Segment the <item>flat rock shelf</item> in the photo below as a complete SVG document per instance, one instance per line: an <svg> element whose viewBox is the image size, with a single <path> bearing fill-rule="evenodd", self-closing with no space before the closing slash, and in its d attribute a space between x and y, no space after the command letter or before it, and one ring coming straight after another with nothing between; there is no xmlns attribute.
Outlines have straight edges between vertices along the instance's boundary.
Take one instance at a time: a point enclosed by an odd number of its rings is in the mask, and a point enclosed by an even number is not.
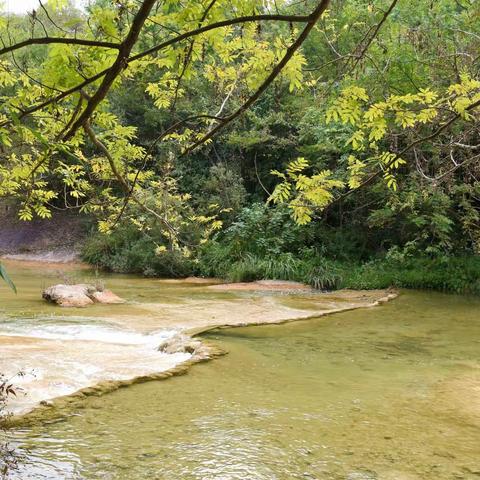
<svg viewBox="0 0 480 480"><path fill-rule="evenodd" d="M176 282L122 275L104 275L106 285L124 299L126 303L103 305L90 299L88 285L94 284L95 271L80 267L43 264L40 277L38 267L34 263L7 262L8 269L17 284L19 295L15 296L5 289L0 292L2 305L0 329L0 347L2 351L0 370L11 376L18 372L25 374L16 381L26 393L12 400L10 407L15 414L27 413L42 403L44 407L53 406L56 398L91 392L101 393L138 381L157 378L163 372L177 371L180 365L204 360L219 353L215 348L206 346L200 348L201 342L190 337L214 328L279 323L322 316L348 310L374 306L394 298L397 293L388 291L344 291L322 293L301 285L280 282L258 282L246 288L235 284L217 285L214 280ZM73 284L54 288L55 292L65 294L57 297L68 302L70 289L79 290L88 302L88 308L62 308L44 301L37 295L45 283L51 284L67 275Z"/></svg>

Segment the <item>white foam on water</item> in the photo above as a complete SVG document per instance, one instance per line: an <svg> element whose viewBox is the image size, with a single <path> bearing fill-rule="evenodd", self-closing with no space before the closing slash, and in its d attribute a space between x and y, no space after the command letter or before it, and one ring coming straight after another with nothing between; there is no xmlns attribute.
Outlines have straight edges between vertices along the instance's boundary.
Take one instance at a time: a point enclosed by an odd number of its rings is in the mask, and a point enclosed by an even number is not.
<svg viewBox="0 0 480 480"><path fill-rule="evenodd" d="M33 327L29 325L8 324L0 327L0 336L17 337L27 337L51 340L71 340L92 341L106 343L130 345L139 345L154 346L171 337L179 332L176 330L161 330L148 334L144 334L132 331L125 330L121 330L111 327L92 325L54 325L50 324Z"/></svg>
<svg viewBox="0 0 480 480"><path fill-rule="evenodd" d="M9 410L15 413L21 413L29 410L41 401L73 393L83 388L95 385L104 381L123 381L168 370L192 357L190 353L166 354L158 350L159 344L177 334L176 330L160 330L147 334L102 325L56 324L49 323L35 326L12 322L0 326L0 371L12 376L21 371L25 375L14 378L13 383L22 389L25 394L20 394L9 402Z"/></svg>

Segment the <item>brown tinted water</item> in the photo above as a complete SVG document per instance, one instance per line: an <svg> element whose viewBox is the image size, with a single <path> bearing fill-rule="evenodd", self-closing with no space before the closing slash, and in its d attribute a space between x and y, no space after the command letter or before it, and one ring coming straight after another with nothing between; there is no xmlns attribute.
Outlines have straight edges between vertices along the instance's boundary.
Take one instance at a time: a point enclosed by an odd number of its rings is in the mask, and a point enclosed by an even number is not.
<svg viewBox="0 0 480 480"><path fill-rule="evenodd" d="M207 363L194 366L187 375L163 381L135 385L98 398L87 398L80 408L66 410L58 419L22 429L15 434L16 441L29 451L16 479L127 479L238 480L343 479L427 480L476 479L480 477L480 300L476 298L417 292L403 292L397 300L381 306L286 324L239 328L211 332L206 337L229 351L228 355Z"/></svg>

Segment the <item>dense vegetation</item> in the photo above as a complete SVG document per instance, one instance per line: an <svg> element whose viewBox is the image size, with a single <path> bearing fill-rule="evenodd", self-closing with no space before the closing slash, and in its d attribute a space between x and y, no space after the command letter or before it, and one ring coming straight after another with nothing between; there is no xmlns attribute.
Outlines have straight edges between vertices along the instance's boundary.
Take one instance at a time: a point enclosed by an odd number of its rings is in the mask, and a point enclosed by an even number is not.
<svg viewBox="0 0 480 480"><path fill-rule="evenodd" d="M2 25L4 45L44 36L83 39L93 45L70 43L33 44L11 51L4 47L0 66L2 162L0 166L0 195L17 199L21 218L48 217L54 209L75 209L95 220L82 256L92 264L115 271L178 277L190 275L220 276L235 281L271 278L306 281L318 288L373 288L394 286L480 293L480 143L479 128L480 4L473 0L404 1L354 0L283 2L227 1L148 2L96 0L82 13L65 2L51 2L31 17L12 17ZM128 38L142 8L151 6L135 40L123 60L129 68L114 70L118 38ZM245 16L246 20L174 40L186 32Z"/></svg>

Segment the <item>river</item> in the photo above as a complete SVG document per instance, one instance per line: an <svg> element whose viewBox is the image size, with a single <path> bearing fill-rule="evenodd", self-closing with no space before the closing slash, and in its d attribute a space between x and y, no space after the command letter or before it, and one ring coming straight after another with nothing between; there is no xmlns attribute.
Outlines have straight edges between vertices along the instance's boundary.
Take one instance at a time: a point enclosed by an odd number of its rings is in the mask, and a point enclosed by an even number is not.
<svg viewBox="0 0 480 480"><path fill-rule="evenodd" d="M14 479L79 479L286 480L290 479L409 480L477 479L480 474L480 298L404 291L396 300L376 307L278 325L252 326L211 331L202 337L230 353L212 361L192 366L187 375L129 386L101 396L91 396L57 410L56 415L13 429L11 439L20 451L27 452ZM244 312L263 312L268 305L274 317L304 311L305 317L320 307L308 294L286 295L207 292L208 287L171 283L144 282L141 289L133 278L118 276L110 277L107 284L123 295L134 289L149 307L133 303L116 308L115 315L109 318L99 305L80 318L78 311L35 315L33 273L14 267L26 291L30 280L32 298L20 307L18 303L3 304L5 321L2 332L11 339L12 331L25 333L37 323L37 341L64 343L68 335L84 335L81 344L90 343L94 352L99 338L90 338L91 333L110 335L134 313L140 327L133 335L145 335L135 342L117 339L104 359L120 361L120 369L105 364L102 371L85 374L88 380L167 367L167 362L183 360L164 355L161 360L151 353L152 323L158 315L151 303L177 306L181 313L190 304L195 315L208 311L212 317L212 302L220 305L217 315L225 315L237 303L246 305ZM69 372L64 363L70 356L57 345L58 356L50 357L62 371ZM77 353L73 347L74 365L84 365L88 351ZM122 364L121 353L140 361L141 368ZM174 323L152 333L163 336ZM74 377L65 373L64 384Z"/></svg>

